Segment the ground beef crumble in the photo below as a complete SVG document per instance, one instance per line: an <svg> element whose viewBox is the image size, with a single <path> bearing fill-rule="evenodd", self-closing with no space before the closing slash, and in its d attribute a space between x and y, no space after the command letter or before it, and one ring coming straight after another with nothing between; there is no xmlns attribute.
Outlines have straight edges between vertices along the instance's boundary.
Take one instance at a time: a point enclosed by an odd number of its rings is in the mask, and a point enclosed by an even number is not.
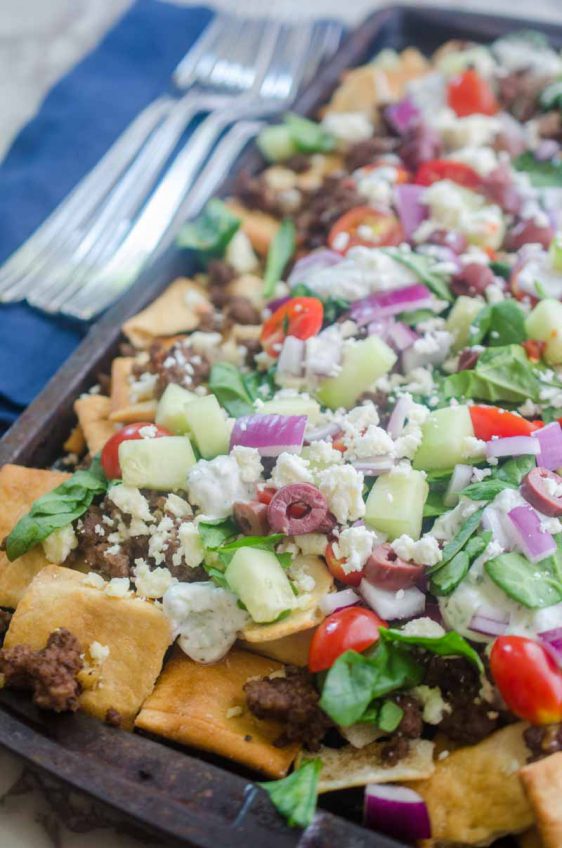
<svg viewBox="0 0 562 848"><path fill-rule="evenodd" d="M248 707L257 718L277 720L284 725L283 731L275 742L277 746L282 747L294 742L301 742L310 750L318 750L321 742L328 729L332 726L332 722L319 707L319 694L314 685L311 676L306 670L292 666L286 666L286 677L265 678L258 680L250 680L244 685Z"/></svg>
<svg viewBox="0 0 562 848"><path fill-rule="evenodd" d="M167 386L171 383L177 384L188 390L192 390L208 380L210 373L210 363L204 356L193 351L189 336L179 340L169 347L160 342L154 342L149 351L149 362L134 367L133 376L138 378L143 373L157 374L157 381L155 387L155 395L159 399Z"/></svg>
<svg viewBox="0 0 562 848"><path fill-rule="evenodd" d="M324 246L331 227L341 215L355 207L364 205L365 199L357 190L355 182L351 177L341 173L329 175L318 189L305 196L302 212L297 216L296 223L299 242L302 247L314 248Z"/></svg>
<svg viewBox="0 0 562 848"><path fill-rule="evenodd" d="M105 715L105 723L113 727L117 728L121 726L122 720L121 714L117 710L113 708L108 708Z"/></svg>
<svg viewBox="0 0 562 848"><path fill-rule="evenodd" d="M393 735L384 745L381 751L381 755L385 764L391 766L408 755L410 748L410 741L421 736L423 729L423 721L421 708L419 702L412 696L405 694L399 694L393 700L403 711L403 716L397 729Z"/></svg>
<svg viewBox="0 0 562 848"><path fill-rule="evenodd" d="M81 657L82 650L79 642L71 632L63 627L50 634L46 647L40 650L35 650L24 644L0 649L0 671L4 676L6 687L33 690L33 702L42 709L51 709L57 712L78 710L79 704L78 698L81 692L81 687L76 677L83 664Z"/></svg>
<svg viewBox="0 0 562 848"><path fill-rule="evenodd" d="M531 753L528 761L535 761L544 757L562 750L562 723L537 726L530 726L524 732L524 739L527 746Z"/></svg>

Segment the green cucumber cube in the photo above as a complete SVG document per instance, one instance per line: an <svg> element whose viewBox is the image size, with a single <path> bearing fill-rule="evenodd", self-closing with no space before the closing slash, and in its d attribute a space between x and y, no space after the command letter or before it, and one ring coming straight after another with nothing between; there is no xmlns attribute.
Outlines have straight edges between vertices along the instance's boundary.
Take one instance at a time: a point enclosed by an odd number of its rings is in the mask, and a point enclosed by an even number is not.
<svg viewBox="0 0 562 848"><path fill-rule="evenodd" d="M119 462L121 467L123 483L130 486L152 489L159 491L170 491L187 488L187 474L197 461L189 439L184 436L167 436L165 437L123 441L119 447Z"/></svg>
<svg viewBox="0 0 562 848"><path fill-rule="evenodd" d="M418 539L421 533L424 505L429 489L424 473L414 470L405 472L385 474L377 478L366 501L365 523L376 530L384 533L392 540L405 533L413 539Z"/></svg>
<svg viewBox="0 0 562 848"><path fill-rule="evenodd" d="M468 406L457 405L436 410L429 415L422 427L422 442L413 459L413 466L417 469L428 471L453 469L458 463L470 463L470 457L466 437L474 437L474 431Z"/></svg>
<svg viewBox="0 0 562 848"><path fill-rule="evenodd" d="M291 415L299 416L306 415L309 423L313 424L319 421L321 414L320 404L315 399L299 395L294 396L275 398L260 404L256 411L259 414L268 414Z"/></svg>
<svg viewBox="0 0 562 848"><path fill-rule="evenodd" d="M391 370L397 359L396 355L386 343L376 336L371 336L365 339L345 347L341 369L337 376L325 379L321 383L316 393L318 400L327 407L332 409L353 407L360 395L371 388L375 381Z"/></svg>
<svg viewBox="0 0 562 848"><path fill-rule="evenodd" d="M288 159L298 151L292 139L288 127L284 125L273 125L268 126L261 130L257 138L257 145L265 159L270 162L279 162Z"/></svg>
<svg viewBox="0 0 562 848"><path fill-rule="evenodd" d="M453 338L452 350L458 352L471 343L469 333L470 327L478 314L484 308L484 303L478 299L466 296L459 296L455 302L447 319L446 324L446 330L452 334Z"/></svg>
<svg viewBox="0 0 562 848"><path fill-rule="evenodd" d="M204 459L210 459L220 454L227 454L229 447L230 433L226 417L219 403L214 395L206 395L190 402L185 407L184 414L188 427L188 431L201 455Z"/></svg>
<svg viewBox="0 0 562 848"><path fill-rule="evenodd" d="M274 553L257 548L243 547L236 551L225 572L225 577L230 588L240 599L255 622L264 623L273 621L283 613L293 608L295 597L286 574Z"/></svg>
<svg viewBox="0 0 562 848"><path fill-rule="evenodd" d="M546 342L544 357L545 361L552 365L562 364L562 303L556 299L547 298L540 301L534 308L526 319L526 331L530 338Z"/></svg>
<svg viewBox="0 0 562 848"><path fill-rule="evenodd" d="M185 408L186 404L198 399L196 394L176 384L170 383L166 388L158 403L156 414L155 423L159 426L163 427L178 435L182 435L188 432L189 426L185 417Z"/></svg>

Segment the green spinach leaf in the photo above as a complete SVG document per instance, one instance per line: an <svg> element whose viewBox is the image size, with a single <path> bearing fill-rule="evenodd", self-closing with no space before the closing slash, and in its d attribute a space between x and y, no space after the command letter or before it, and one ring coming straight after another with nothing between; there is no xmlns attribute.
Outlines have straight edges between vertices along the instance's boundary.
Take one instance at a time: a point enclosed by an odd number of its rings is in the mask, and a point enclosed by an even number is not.
<svg viewBox="0 0 562 848"><path fill-rule="evenodd" d="M287 218L282 221L278 230L270 246L267 257L264 278L264 288L263 295L265 299L271 298L287 264L294 254L296 247L296 231L294 222L291 219Z"/></svg>
<svg viewBox="0 0 562 848"><path fill-rule="evenodd" d="M453 630L437 637L421 636L407 634L400 630L394 629L380 628L380 635L385 644L391 643L423 649L440 656L462 656L471 662L479 671L483 673L483 665L480 656L462 636Z"/></svg>
<svg viewBox="0 0 562 848"><path fill-rule="evenodd" d="M330 152L334 150L336 146L336 142L334 136L330 133L319 123L308 119L294 113L288 113L284 119L285 126L288 128L291 139L298 151L305 154L322 153Z"/></svg>
<svg viewBox="0 0 562 848"><path fill-rule="evenodd" d="M228 245L238 230L241 222L225 203L217 198L213 198L208 202L203 211L196 219L185 224L177 236L177 243L179 247L195 250L202 263L206 264L210 259L222 257Z"/></svg>
<svg viewBox="0 0 562 848"><path fill-rule="evenodd" d="M218 362L212 366L209 382L209 388L229 415L236 418L254 413L255 411L252 398L244 381L243 376L237 368L232 363Z"/></svg>
<svg viewBox="0 0 562 848"><path fill-rule="evenodd" d="M502 401L521 403L528 399L536 402L540 399L541 383L538 376L539 369L533 367L520 345L508 345L501 347L488 348L481 354L474 369L462 371L447 377L442 381L441 391L445 399L464 397L490 401L492 403Z"/></svg>
<svg viewBox="0 0 562 848"><path fill-rule="evenodd" d="M296 770L288 776L276 781L258 783L268 794L272 803L290 826L304 828L308 827L312 822L316 807L319 777L322 767L322 760L318 758L311 760L307 760Z"/></svg>
<svg viewBox="0 0 562 848"><path fill-rule="evenodd" d="M513 300L505 300L495 304L484 306L471 325L469 332L469 344L486 344L495 347L521 343L527 338L524 313L519 305Z"/></svg>
<svg viewBox="0 0 562 848"><path fill-rule="evenodd" d="M460 551L462 550L468 540L476 531L480 525L483 509L478 509L471 515L467 519L461 527L455 537L445 544L442 553L442 560L428 570L428 574L432 574L439 570Z"/></svg>
<svg viewBox="0 0 562 848"><path fill-rule="evenodd" d="M232 519L228 518L227 519L201 522L197 525L200 538L204 547L209 550L216 550L226 543L230 539L239 533L238 527Z"/></svg>
<svg viewBox="0 0 562 848"><path fill-rule="evenodd" d="M519 553L512 552L501 554L497 557L486 562L484 568L491 579L512 599L528 608L533 609L543 608L557 603L562 600L562 581L560 580L559 553L538 563L532 563Z"/></svg>
<svg viewBox="0 0 562 848"><path fill-rule="evenodd" d="M536 159L532 153L528 151L522 154L513 160L513 164L516 169L527 173L532 185L537 188L555 186L562 186L562 162L549 160L545 161L540 161Z"/></svg>
<svg viewBox="0 0 562 848"><path fill-rule="evenodd" d="M425 255L408 252L395 248L381 248L397 262L403 265L414 273L418 279L428 287L438 298L448 301L452 300L452 296L447 281L447 276L441 272L437 272L434 267L437 263L430 257Z"/></svg>
<svg viewBox="0 0 562 848"><path fill-rule="evenodd" d="M494 469L489 477L469 485L462 491L461 495L477 501L491 501L502 491L507 488L518 488L524 477L536 464L536 456L531 455L513 458Z"/></svg>
<svg viewBox="0 0 562 848"><path fill-rule="evenodd" d="M478 536L473 536L467 543L464 548L460 551L432 576L431 583L431 591L438 596L445 596L451 594L467 575L474 560L482 554L492 537L492 533L488 532Z"/></svg>

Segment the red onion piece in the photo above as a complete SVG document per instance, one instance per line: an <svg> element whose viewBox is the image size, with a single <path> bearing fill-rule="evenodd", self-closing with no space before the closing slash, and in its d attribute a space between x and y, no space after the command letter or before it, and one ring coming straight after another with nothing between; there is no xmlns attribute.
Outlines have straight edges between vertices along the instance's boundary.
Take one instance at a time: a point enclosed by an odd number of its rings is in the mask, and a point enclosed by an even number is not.
<svg viewBox="0 0 562 848"><path fill-rule="evenodd" d="M533 434L532 438L538 442L540 447L537 457L537 464L542 467L552 471L562 468L562 429L558 422L554 422L538 430Z"/></svg>
<svg viewBox="0 0 562 848"><path fill-rule="evenodd" d="M473 468L469 465L461 464L457 464L454 469L443 500L444 505L448 507L454 507L458 502L460 492L469 485L472 475Z"/></svg>
<svg viewBox="0 0 562 848"><path fill-rule="evenodd" d="M505 633L509 624L509 614L502 610L491 607L482 606L478 608L472 617L469 625L469 629L481 634L488 636L498 636Z"/></svg>
<svg viewBox="0 0 562 848"><path fill-rule="evenodd" d="M387 431L391 438L394 439L398 438L402 432L407 418L408 413L411 407L411 398L402 395L398 400L390 416L387 426Z"/></svg>
<svg viewBox="0 0 562 848"><path fill-rule="evenodd" d="M562 666L562 627L558 627L538 634L539 638L543 643L544 645L554 657L557 662Z"/></svg>
<svg viewBox="0 0 562 848"><path fill-rule="evenodd" d="M289 416L273 414L245 416L237 419L231 434L230 447L238 445L257 449L262 457L275 457L284 452L299 452L303 444L307 418L306 416Z"/></svg>
<svg viewBox="0 0 562 848"><path fill-rule="evenodd" d="M384 318L373 321L368 324L368 335L376 335L384 341L389 341L389 336L391 328L395 325L395 320L389 317L388 318Z"/></svg>
<svg viewBox="0 0 562 848"><path fill-rule="evenodd" d="M398 102L388 105L384 110L384 117L389 126L395 131L397 135L402 136L416 124L420 121L421 117L420 110L413 101L408 98L405 98Z"/></svg>
<svg viewBox="0 0 562 848"><path fill-rule="evenodd" d="M293 336L287 336L284 341L277 363L277 372L282 375L289 375L297 377L301 376L303 371L306 345L304 341Z"/></svg>
<svg viewBox="0 0 562 848"><path fill-rule="evenodd" d="M401 353L410 348L419 337L415 330L401 322L395 322L388 328L387 341L394 350Z"/></svg>
<svg viewBox="0 0 562 848"><path fill-rule="evenodd" d="M286 295L279 297L267 302L267 309L272 313L291 299L291 295Z"/></svg>
<svg viewBox="0 0 562 848"><path fill-rule="evenodd" d="M513 436L504 438L492 439L486 443L486 454L487 458L494 457L518 456L529 455L537 455L541 449L534 436Z"/></svg>
<svg viewBox="0 0 562 848"><path fill-rule="evenodd" d="M358 325L362 326L382 318L399 314L400 312L430 307L433 302L429 289L424 285L416 283L408 286L390 291L373 294L354 302L351 307L350 316Z"/></svg>
<svg viewBox="0 0 562 848"><path fill-rule="evenodd" d="M430 818L426 804L422 797L412 789L390 784L370 784L365 787L364 806L364 823L367 827L408 843L415 843L419 840L431 838Z"/></svg>
<svg viewBox="0 0 562 848"><path fill-rule="evenodd" d="M402 620L411 618L421 615L424 611L426 598L423 592L414 586L396 591L382 589L373 585L363 577L359 587L359 592L367 604L372 609L382 618L386 620Z"/></svg>
<svg viewBox="0 0 562 848"><path fill-rule="evenodd" d="M353 589L349 588L341 591L326 593L319 601L319 606L321 610L326 616L343 608L357 604L361 601L360 597L355 593Z"/></svg>
<svg viewBox="0 0 562 848"><path fill-rule="evenodd" d="M512 550L514 546L514 535L512 523L507 527L507 519L504 513L500 512L496 507L491 506L487 506L482 515L482 525L484 529L491 532L493 539L501 545L506 550Z"/></svg>
<svg viewBox="0 0 562 848"><path fill-rule="evenodd" d="M309 444L315 441L324 440L336 435L341 429L339 424L335 422L329 422L331 423L312 429L305 433L305 444Z"/></svg>
<svg viewBox="0 0 562 848"><path fill-rule="evenodd" d="M392 458L385 456L378 457L364 458L360 460L356 460L351 463L356 470L361 472L366 476L377 476L381 474L389 472L393 468L395 464Z"/></svg>
<svg viewBox="0 0 562 848"><path fill-rule="evenodd" d="M557 548L554 538L541 528L540 519L536 511L531 506L523 505L509 510L508 517L514 528L518 546L525 556L534 563L538 562L553 554Z"/></svg>
<svg viewBox="0 0 562 848"><path fill-rule="evenodd" d="M414 234L421 224L428 217L428 208L423 202L423 197L426 191L426 187L413 184L400 184L395 187L394 194L394 202L404 233L405 241L411 241Z"/></svg>
<svg viewBox="0 0 562 848"><path fill-rule="evenodd" d="M312 272L319 271L337 264L343 260L342 255L334 251L325 248L321 248L308 254L297 261L294 266L287 280L288 284L291 288L300 283L306 284L307 276Z"/></svg>

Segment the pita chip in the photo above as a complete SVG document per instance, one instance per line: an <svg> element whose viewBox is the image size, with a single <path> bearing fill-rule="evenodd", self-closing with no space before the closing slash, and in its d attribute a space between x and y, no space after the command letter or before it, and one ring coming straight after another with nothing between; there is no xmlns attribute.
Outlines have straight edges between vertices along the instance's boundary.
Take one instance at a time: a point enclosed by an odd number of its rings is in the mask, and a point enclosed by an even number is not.
<svg viewBox="0 0 562 848"><path fill-rule="evenodd" d="M123 333L136 348L147 349L158 337L166 337L194 330L198 327L203 317L211 312L213 308L203 287L191 279L181 278L175 281L145 309L125 322L123 326Z"/></svg>

